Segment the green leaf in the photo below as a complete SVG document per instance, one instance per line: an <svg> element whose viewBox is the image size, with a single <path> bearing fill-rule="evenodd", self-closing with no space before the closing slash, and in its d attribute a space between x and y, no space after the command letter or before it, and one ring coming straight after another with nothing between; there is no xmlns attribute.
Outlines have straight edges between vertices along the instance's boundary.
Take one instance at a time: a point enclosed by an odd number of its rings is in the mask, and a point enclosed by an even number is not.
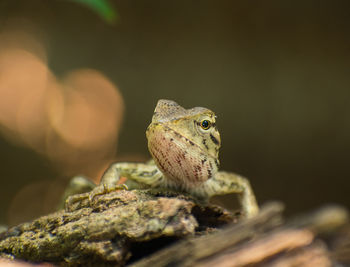
<svg viewBox="0 0 350 267"><path fill-rule="evenodd" d="M108 0L69 0L71 1L79 3L87 6L93 10L108 23L113 23L118 19L118 15L116 10L111 5Z"/></svg>

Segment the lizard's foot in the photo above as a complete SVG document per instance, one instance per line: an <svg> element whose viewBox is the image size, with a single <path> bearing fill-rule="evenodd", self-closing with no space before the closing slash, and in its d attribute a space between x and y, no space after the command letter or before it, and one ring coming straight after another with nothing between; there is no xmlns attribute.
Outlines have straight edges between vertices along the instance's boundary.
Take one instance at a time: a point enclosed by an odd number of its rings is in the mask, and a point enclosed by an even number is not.
<svg viewBox="0 0 350 267"><path fill-rule="evenodd" d="M88 198L90 193L89 192L87 193L73 195L68 197L65 202L64 207L66 211L70 211L74 209L72 208L74 205L74 204Z"/></svg>
<svg viewBox="0 0 350 267"><path fill-rule="evenodd" d="M90 202L92 202L96 196L106 194L114 191L121 190L128 190L128 186L125 184L115 184L111 185L107 184L100 184L100 185L96 187L89 193L88 197Z"/></svg>
<svg viewBox="0 0 350 267"><path fill-rule="evenodd" d="M101 184L97 186L94 189L89 192L86 193L73 195L67 198L65 202L65 210L69 211L74 209L73 206L76 203L86 199L91 203L94 199L96 196L106 194L114 191L121 190L128 190L128 189L127 185L123 184L111 185Z"/></svg>

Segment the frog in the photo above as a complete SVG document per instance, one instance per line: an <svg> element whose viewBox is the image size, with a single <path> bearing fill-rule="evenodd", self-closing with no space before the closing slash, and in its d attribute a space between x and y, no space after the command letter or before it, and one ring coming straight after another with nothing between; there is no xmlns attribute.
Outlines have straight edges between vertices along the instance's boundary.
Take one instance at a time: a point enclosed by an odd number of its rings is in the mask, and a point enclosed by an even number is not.
<svg viewBox="0 0 350 267"><path fill-rule="evenodd" d="M145 163L138 163L120 162L114 163L104 172L99 185L93 188L87 196L91 202L96 196L122 189L132 190L137 189L159 189L173 191L188 194L196 200L207 202L212 196L234 193L238 194L243 215L248 218L256 215L259 210L255 195L248 179L240 175L231 172L219 171L219 150L221 146L221 138L216 122L217 117L212 110L202 107L197 107L186 109L172 100L160 99L156 105L151 122L146 131L148 149L153 159ZM68 198L66 205L69 205L79 199L79 195Z"/></svg>

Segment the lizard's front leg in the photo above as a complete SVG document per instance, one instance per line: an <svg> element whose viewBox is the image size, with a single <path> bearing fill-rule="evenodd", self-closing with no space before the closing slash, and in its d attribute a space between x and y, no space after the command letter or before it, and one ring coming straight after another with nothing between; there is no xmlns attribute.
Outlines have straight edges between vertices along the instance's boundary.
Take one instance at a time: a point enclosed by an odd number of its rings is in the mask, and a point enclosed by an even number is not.
<svg viewBox="0 0 350 267"><path fill-rule="evenodd" d="M233 173L223 172L217 172L215 176L206 181L202 186L198 188L196 193L200 196L208 197L209 198L216 195L222 195L232 193L238 193L240 202L242 206L243 212L246 217L252 217L258 213L259 209L254 193L248 180L241 176Z"/></svg>
<svg viewBox="0 0 350 267"><path fill-rule="evenodd" d="M99 185L96 186L93 190L88 193L78 195L74 195L68 198L66 202L66 208L70 206L74 203L80 200L87 198L92 201L95 196L103 194L114 191L118 189L141 189L159 186L158 185L162 182L164 178L162 174L157 167L157 166L151 163L114 163L107 169L103 175Z"/></svg>
<svg viewBox="0 0 350 267"><path fill-rule="evenodd" d="M159 170L156 165L152 164L136 163L115 163L110 166L103 175L100 184L91 191L89 197L91 201L96 195L107 193L111 192L122 187L130 189L142 189L147 188L154 187L158 186L161 182L163 178L162 174ZM121 180L121 178L126 178L126 180Z"/></svg>

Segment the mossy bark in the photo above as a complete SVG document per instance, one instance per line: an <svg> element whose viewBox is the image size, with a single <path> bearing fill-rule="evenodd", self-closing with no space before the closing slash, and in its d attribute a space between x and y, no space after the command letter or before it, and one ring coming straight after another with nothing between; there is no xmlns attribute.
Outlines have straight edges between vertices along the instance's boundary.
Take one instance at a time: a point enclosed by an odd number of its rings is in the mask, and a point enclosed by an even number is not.
<svg viewBox="0 0 350 267"><path fill-rule="evenodd" d="M149 190L136 190L130 191L123 190L99 196L90 201L86 197L75 203L66 210L61 210L57 212L11 228L7 231L0 234L0 256L7 258L20 259L32 262L50 262L58 265L71 266L120 266L129 265L137 267L186 266L329 266L350 264L350 228L347 209L336 206L328 207L286 220L282 217L283 206L276 202L263 206L259 214L251 219L242 219L239 214L233 214L217 206L199 204L188 197L176 194L155 193Z"/></svg>
<svg viewBox="0 0 350 267"><path fill-rule="evenodd" d="M172 242L179 238L212 231L216 227L234 221L234 215L216 206L200 206L190 199L180 196L176 197L156 196L148 191L130 191L123 190L99 196L91 202L86 198L76 203L67 210L63 210L11 228L0 235L0 253L7 256L34 262L50 262L63 265L106 265L123 266L133 255L133 247L154 240L162 239L165 245ZM135 252L139 257L144 256L139 252Z"/></svg>

